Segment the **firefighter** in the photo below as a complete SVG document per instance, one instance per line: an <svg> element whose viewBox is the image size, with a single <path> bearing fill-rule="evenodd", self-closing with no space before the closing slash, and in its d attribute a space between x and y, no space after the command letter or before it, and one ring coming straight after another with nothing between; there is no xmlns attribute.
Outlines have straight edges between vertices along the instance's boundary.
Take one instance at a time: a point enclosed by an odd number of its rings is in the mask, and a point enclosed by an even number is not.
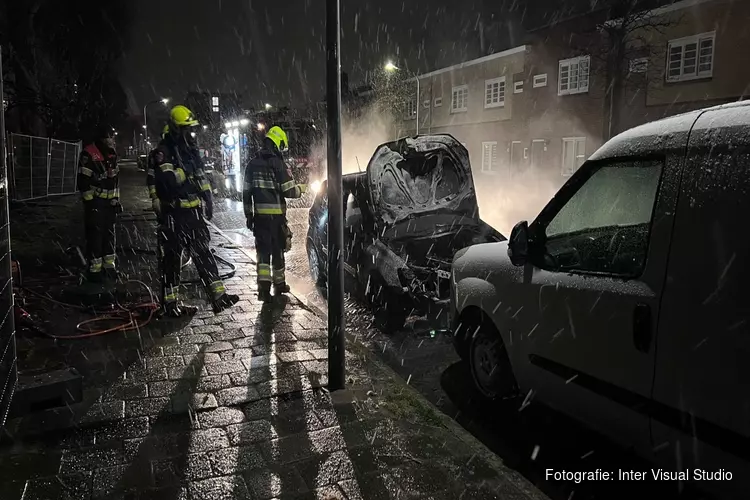
<svg viewBox="0 0 750 500"><path fill-rule="evenodd" d="M300 198L305 191L306 186L297 184L293 178L291 170L284 162L282 153L288 150L288 141L286 133L277 125L268 130L261 148L253 159L247 165L244 176L243 203L248 228L254 232L257 256L258 298L264 302L271 301L271 287L273 283L274 295L287 293L291 290L286 282L284 252L288 250L291 244L291 237L286 218L286 198Z"/></svg>
<svg viewBox="0 0 750 500"><path fill-rule="evenodd" d="M207 291L215 314L234 305L240 298L236 295L228 294L219 276L216 261L209 248L210 233L205 219L211 220L213 213L213 202L210 184L206 180L201 157L189 138L190 130L199 124L187 107L179 105L172 108L167 132L154 153L154 183L160 207L160 247L163 251L162 265L162 310L167 316L178 317L196 312L196 308L183 305L178 297L182 249L186 247L190 251L203 284Z"/></svg>
<svg viewBox="0 0 750 500"><path fill-rule="evenodd" d="M116 216L123 210L119 200L119 168L112 128L107 126L98 128L94 141L83 148L79 159L77 179L78 188L82 196L84 209L84 221L86 237L87 281L91 283L113 285L117 278L116 270L115 229Z"/></svg>
<svg viewBox="0 0 750 500"><path fill-rule="evenodd" d="M158 220L161 216L161 204L156 192L155 169L155 158L158 149L154 149L149 152L147 160L147 185L149 194L152 204L152 211L154 212ZM161 138L163 140L165 139L169 131L169 126L165 125L162 131Z"/></svg>

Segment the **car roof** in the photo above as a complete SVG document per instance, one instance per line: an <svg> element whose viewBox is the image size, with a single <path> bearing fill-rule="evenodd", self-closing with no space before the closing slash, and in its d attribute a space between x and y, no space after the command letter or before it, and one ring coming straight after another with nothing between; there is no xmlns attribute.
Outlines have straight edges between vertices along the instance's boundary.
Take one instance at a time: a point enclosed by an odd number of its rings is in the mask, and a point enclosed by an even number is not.
<svg viewBox="0 0 750 500"><path fill-rule="evenodd" d="M590 156L590 160L600 160L617 157L662 153L671 147L680 149L686 145L687 137L693 126L701 115L708 112L715 112L725 114L735 114L743 121L747 121L747 113L735 113L734 109L741 108L745 111L750 107L750 101L740 101L692 111L654 121L635 127L620 134L611 139ZM734 120L733 125L750 125L750 123L738 123Z"/></svg>

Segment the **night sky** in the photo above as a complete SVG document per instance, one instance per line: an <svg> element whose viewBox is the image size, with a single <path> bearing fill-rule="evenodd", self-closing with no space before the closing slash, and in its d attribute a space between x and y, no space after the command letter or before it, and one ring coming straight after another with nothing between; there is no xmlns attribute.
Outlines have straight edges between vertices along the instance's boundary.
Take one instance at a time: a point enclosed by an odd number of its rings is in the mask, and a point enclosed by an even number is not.
<svg viewBox="0 0 750 500"><path fill-rule="evenodd" d="M133 0L135 12L129 47L123 60L121 78L131 98L131 111L135 114L146 101L166 95L176 102L182 100L188 90L237 92L248 106L265 102L296 106L323 98L325 81L325 0L288 0L279 2L250 0ZM440 64L452 64L478 55L477 17L481 0L381 0L374 2L342 0L342 67L349 75L352 86L364 80L367 72L381 68L387 59L413 71L426 71Z"/></svg>

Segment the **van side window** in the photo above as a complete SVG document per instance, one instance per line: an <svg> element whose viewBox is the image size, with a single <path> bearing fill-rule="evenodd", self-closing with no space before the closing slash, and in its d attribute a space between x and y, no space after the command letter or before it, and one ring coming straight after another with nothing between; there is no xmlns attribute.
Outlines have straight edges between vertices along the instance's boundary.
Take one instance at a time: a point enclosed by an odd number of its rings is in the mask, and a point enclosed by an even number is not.
<svg viewBox="0 0 750 500"><path fill-rule="evenodd" d="M661 161L629 161L605 164L593 171L544 227L545 242L543 267L560 271L577 271L599 273L627 277L638 277L643 271L646 260L652 217L663 166Z"/></svg>

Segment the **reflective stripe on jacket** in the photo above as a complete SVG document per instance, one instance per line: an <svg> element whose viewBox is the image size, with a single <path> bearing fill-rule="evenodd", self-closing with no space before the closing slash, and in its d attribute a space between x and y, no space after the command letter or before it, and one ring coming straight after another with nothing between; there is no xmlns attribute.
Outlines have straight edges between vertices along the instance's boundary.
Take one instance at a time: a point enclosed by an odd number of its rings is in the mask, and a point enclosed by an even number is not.
<svg viewBox="0 0 750 500"><path fill-rule="evenodd" d="M79 158L77 180L78 188L84 201L88 201L98 198L113 200L119 198L119 168L116 153L106 148L106 155L102 153L102 149L93 143L85 147Z"/></svg>

